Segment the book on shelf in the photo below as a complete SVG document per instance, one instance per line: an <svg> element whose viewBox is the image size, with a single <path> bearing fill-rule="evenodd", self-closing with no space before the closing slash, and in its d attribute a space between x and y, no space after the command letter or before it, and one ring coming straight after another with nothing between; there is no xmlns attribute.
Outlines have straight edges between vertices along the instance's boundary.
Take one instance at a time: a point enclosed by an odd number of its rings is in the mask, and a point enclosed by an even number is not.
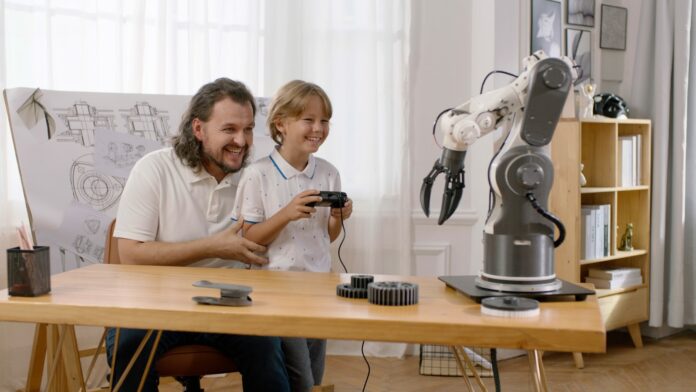
<svg viewBox="0 0 696 392"><path fill-rule="evenodd" d="M638 134L639 135L627 135L619 137L619 145L620 157L619 161L620 167L619 171L620 175L620 186L625 187L631 187L640 185L640 180L642 175L641 168L642 164L641 160L642 140L642 136Z"/></svg>
<svg viewBox="0 0 696 392"><path fill-rule="evenodd" d="M595 240L595 216L592 212L592 208L583 205L581 209L582 220L581 221L582 229L581 244L582 242L581 255L582 259L589 259L594 258Z"/></svg>
<svg viewBox="0 0 696 392"><path fill-rule="evenodd" d="M619 139L621 158L619 161L620 163L620 168L621 180L620 185L624 187L630 186L632 185L633 155L633 139L629 136L620 136Z"/></svg>
<svg viewBox="0 0 696 392"><path fill-rule="evenodd" d="M641 277L641 269L636 267L623 267L619 268L592 268L588 269L588 276L592 278L609 279L630 278Z"/></svg>
<svg viewBox="0 0 696 392"><path fill-rule="evenodd" d="M611 211L611 204L600 205L600 207L603 211L603 246L602 248L603 252L603 256L605 257L609 256L610 252L610 233Z"/></svg>
<svg viewBox="0 0 696 392"><path fill-rule="evenodd" d="M586 277L585 280L586 283L592 283L596 288L605 289L610 289L623 288L642 284L642 276L638 276L636 277L626 277L610 279L595 278L591 277Z"/></svg>
<svg viewBox="0 0 696 392"><path fill-rule="evenodd" d="M609 256L610 250L610 232L609 230L611 222L611 205L605 204L603 205L583 205L581 208L581 225L582 229L581 242L581 259L591 259Z"/></svg>
<svg viewBox="0 0 696 392"><path fill-rule="evenodd" d="M642 145L641 147L642 142L642 138L639 134L634 136L634 142L635 140L634 147L635 167L634 174L635 172L634 181L634 186L639 186L641 183L641 178L642 174L641 169L641 160L642 152L641 154Z"/></svg>

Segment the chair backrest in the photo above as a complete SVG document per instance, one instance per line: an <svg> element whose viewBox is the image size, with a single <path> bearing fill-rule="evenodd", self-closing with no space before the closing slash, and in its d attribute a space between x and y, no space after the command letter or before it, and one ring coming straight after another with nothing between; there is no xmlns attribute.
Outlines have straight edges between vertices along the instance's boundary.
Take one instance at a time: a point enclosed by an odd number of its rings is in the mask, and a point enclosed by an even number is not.
<svg viewBox="0 0 696 392"><path fill-rule="evenodd" d="M120 264L120 258L118 250L118 239L113 237L113 233L115 228L116 221L117 220L113 219L110 224L107 231L107 236L105 242L103 262L105 264Z"/></svg>

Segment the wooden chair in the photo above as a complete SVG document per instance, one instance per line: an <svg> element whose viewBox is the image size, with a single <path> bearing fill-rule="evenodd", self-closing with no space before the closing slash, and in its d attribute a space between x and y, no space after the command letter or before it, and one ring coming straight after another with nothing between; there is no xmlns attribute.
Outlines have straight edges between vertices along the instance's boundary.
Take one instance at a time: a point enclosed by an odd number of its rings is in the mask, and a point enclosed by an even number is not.
<svg viewBox="0 0 696 392"><path fill-rule="evenodd" d="M195 391L200 391L200 378L205 375L236 372L237 368L234 362L215 348L203 345L184 345L172 349L164 353L155 364L156 370L160 377L173 377L183 384L186 392ZM104 252L104 264L120 264L118 249L117 239L113 238L113 233L116 221L114 219L109 226Z"/></svg>

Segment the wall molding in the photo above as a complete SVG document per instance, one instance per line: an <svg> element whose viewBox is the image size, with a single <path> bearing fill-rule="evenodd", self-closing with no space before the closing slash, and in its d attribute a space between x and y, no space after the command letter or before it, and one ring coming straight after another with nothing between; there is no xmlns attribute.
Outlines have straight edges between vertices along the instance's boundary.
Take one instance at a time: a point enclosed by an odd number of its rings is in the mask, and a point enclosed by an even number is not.
<svg viewBox="0 0 696 392"><path fill-rule="evenodd" d="M430 242L426 243L422 242L416 242L412 247L413 260L412 271L416 271L418 258L419 256L435 258L439 259L442 266L444 274L451 274L451 244L446 242Z"/></svg>
<svg viewBox="0 0 696 392"><path fill-rule="evenodd" d="M472 209L461 211L455 212L447 221L447 225L452 226L473 226L483 215ZM411 212L411 219L414 225L437 226L437 216L438 218L441 210L432 210L429 218L425 216L422 210L418 209L413 209Z"/></svg>

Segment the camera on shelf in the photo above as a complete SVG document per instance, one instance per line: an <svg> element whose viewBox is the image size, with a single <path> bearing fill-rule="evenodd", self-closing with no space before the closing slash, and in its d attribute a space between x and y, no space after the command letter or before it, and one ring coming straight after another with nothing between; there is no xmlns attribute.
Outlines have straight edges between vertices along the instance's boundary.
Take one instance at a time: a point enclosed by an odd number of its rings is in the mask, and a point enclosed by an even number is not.
<svg viewBox="0 0 696 392"><path fill-rule="evenodd" d="M324 207L339 208L343 208L348 199L346 192L328 191L321 191L318 195L323 199L320 201L307 203L307 206L314 207Z"/></svg>

